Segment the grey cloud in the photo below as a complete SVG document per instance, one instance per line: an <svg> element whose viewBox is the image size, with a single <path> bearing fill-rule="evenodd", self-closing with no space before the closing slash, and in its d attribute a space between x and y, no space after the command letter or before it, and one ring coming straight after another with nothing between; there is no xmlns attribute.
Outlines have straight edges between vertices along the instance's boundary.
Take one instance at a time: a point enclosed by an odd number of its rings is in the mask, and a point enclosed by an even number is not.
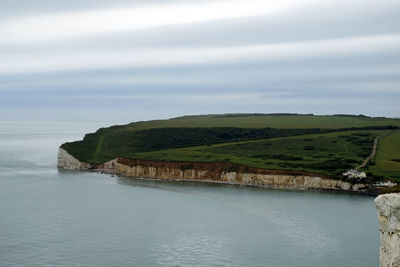
<svg viewBox="0 0 400 267"><path fill-rule="evenodd" d="M136 52L145 49L162 49L167 54L181 50L214 49L229 47L245 48L254 45L285 44L297 44L305 42L325 41L328 48L336 39L369 38L376 36L400 35L400 1L375 1L355 0L351 1L323 1L275 15L247 17L160 27L137 31L114 32L36 43L0 43L0 58L4 71L12 68L12 62L27 62L31 58L37 58L25 72L22 66L15 65L18 73L6 72L0 73L0 119L15 117L27 118L20 110L31 110L33 114L48 118L54 113L66 118L68 113L88 112L87 119L91 118L91 114L100 114L104 118L112 119L113 114L128 114L123 120L146 119L196 113L246 112L296 112L321 114L348 113L398 117L400 113L400 45L383 41L379 43L362 43L348 51L346 45L339 45L334 49L322 49L317 45L293 54L255 55L232 60L237 55L227 56L224 61L204 60L196 64L172 64L178 59L171 57L162 65L139 65L113 66L109 60L83 68L78 67L86 57L79 57L65 69L59 59L82 54L110 54L121 51ZM81 11L127 5L148 5L148 1L83 1L42 1L36 6L30 1L4 0L0 9L0 17L4 20L56 12ZM54 60L55 64L38 71L45 60ZM176 57L191 58L189 54L175 53ZM155 0L149 3L166 3ZM11 63L7 66L3 64L7 60Z"/></svg>
<svg viewBox="0 0 400 267"><path fill-rule="evenodd" d="M54 41L50 45L33 43L28 46L24 43L0 46L3 51L23 51L42 52L55 51L64 52L89 48L94 50L107 48L122 49L151 46L187 46L207 46L257 44L262 44L305 41L381 34L389 34L398 32L400 21L398 14L400 7L400 2L390 1L384 4L380 1L371 1L358 0L354 1L333 1L319 4L311 8L296 9L279 15L259 16L247 18L226 19L216 21L159 27L146 30L132 32L128 31L117 32L104 35L84 36L76 40L72 39L68 40Z"/></svg>
<svg viewBox="0 0 400 267"><path fill-rule="evenodd" d="M108 8L116 6L137 5L156 4L172 2L178 2L183 0L115 0L111 1L107 0L71 0L65 1L43 0L38 1L26 0L1 0L0 17L4 19L20 18L29 15L35 15L50 14L56 12L70 12L94 9Z"/></svg>

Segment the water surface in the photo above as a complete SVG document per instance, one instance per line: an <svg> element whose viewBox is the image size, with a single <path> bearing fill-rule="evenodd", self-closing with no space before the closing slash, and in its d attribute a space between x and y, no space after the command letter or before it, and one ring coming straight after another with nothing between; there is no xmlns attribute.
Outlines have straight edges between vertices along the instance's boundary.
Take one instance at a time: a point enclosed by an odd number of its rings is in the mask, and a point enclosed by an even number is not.
<svg viewBox="0 0 400 267"><path fill-rule="evenodd" d="M378 225L373 198L365 196L331 193L272 190L226 186L147 181L114 177L102 174L58 171L56 167L56 157L58 146L65 141L80 139L84 133L97 129L102 124L88 124L49 122L0 122L0 266L211 266L353 266L378 266L378 252L379 242Z"/></svg>

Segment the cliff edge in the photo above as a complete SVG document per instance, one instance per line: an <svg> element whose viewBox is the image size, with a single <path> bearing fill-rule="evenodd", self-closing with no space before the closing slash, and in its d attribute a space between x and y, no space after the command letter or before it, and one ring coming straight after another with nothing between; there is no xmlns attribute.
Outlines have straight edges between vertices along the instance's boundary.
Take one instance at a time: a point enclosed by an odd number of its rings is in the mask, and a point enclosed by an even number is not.
<svg viewBox="0 0 400 267"><path fill-rule="evenodd" d="M400 267L400 193L394 193L392 194L387 194L378 196L375 200L378 216L380 227L380 240L381 244L380 249L380 267Z"/></svg>
<svg viewBox="0 0 400 267"><path fill-rule="evenodd" d="M80 161L71 155L61 147L58 156L58 167L71 170L91 170L114 174L122 175L128 177L137 177L151 179L159 179L185 181L191 181L240 185L272 188L289 189L312 190L329 190L368 193L368 184L333 179L315 174L297 171L272 170L246 166L238 164L223 162L176 162L145 160L132 159L119 157L101 164L93 165Z"/></svg>
<svg viewBox="0 0 400 267"><path fill-rule="evenodd" d="M70 154L64 149L63 148L59 148L59 150L57 158L57 167L69 170L86 170L90 168L90 164L82 162L77 159Z"/></svg>

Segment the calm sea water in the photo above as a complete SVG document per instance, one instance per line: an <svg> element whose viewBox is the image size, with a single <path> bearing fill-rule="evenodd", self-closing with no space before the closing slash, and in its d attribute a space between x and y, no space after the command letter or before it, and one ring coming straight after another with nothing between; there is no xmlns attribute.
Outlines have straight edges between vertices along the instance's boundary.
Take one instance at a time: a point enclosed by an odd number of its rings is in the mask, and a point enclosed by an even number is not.
<svg viewBox="0 0 400 267"><path fill-rule="evenodd" d="M93 173L61 172L56 169L56 157L58 146L65 141L80 139L85 132L92 131L103 125L47 122L0 122L0 266L302 266L306 267L319 266L378 266L378 250L379 244L378 225L373 198L364 196L328 193L265 190L261 189L145 181L115 177Z"/></svg>

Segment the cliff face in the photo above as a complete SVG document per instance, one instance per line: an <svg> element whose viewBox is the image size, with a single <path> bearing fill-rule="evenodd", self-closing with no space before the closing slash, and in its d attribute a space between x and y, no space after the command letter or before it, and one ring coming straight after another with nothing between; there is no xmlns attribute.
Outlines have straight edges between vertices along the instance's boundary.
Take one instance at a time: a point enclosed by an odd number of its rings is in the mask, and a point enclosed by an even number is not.
<svg viewBox="0 0 400 267"><path fill-rule="evenodd" d="M249 167L227 163L205 163L195 162L191 163L181 162L167 162L140 160L135 160L124 158L118 158L107 162L98 167L106 172L120 174L130 177L141 177L159 179L168 179L222 183L245 185L254 186L276 188L305 189L321 189L332 190L355 191L361 191L368 186L364 184L354 184L339 180L330 179L306 173L293 171L293 172L288 171L268 170Z"/></svg>
<svg viewBox="0 0 400 267"><path fill-rule="evenodd" d="M244 166L227 162L170 162L143 160L136 160L125 158L117 158L96 166L91 166L87 163L81 162L69 154L64 149L60 148L58 159L58 167L67 169L86 170L92 167L98 170L104 171L108 173L119 174L129 177L137 177L159 179L196 181L233 184L274 188L301 189L316 189L364 192L367 190L368 185L359 183L352 183L308 173L297 171L268 170Z"/></svg>
<svg viewBox="0 0 400 267"><path fill-rule="evenodd" d="M400 194L386 194L378 196L375 200L376 207L378 212L378 216L380 227L380 240L381 244L380 249L380 267L396 267L400 266Z"/></svg>
<svg viewBox="0 0 400 267"><path fill-rule="evenodd" d="M90 168L90 164L82 162L81 162L77 159L71 155L65 150L63 148L59 148L59 150L57 158L57 167L72 170L86 170Z"/></svg>

